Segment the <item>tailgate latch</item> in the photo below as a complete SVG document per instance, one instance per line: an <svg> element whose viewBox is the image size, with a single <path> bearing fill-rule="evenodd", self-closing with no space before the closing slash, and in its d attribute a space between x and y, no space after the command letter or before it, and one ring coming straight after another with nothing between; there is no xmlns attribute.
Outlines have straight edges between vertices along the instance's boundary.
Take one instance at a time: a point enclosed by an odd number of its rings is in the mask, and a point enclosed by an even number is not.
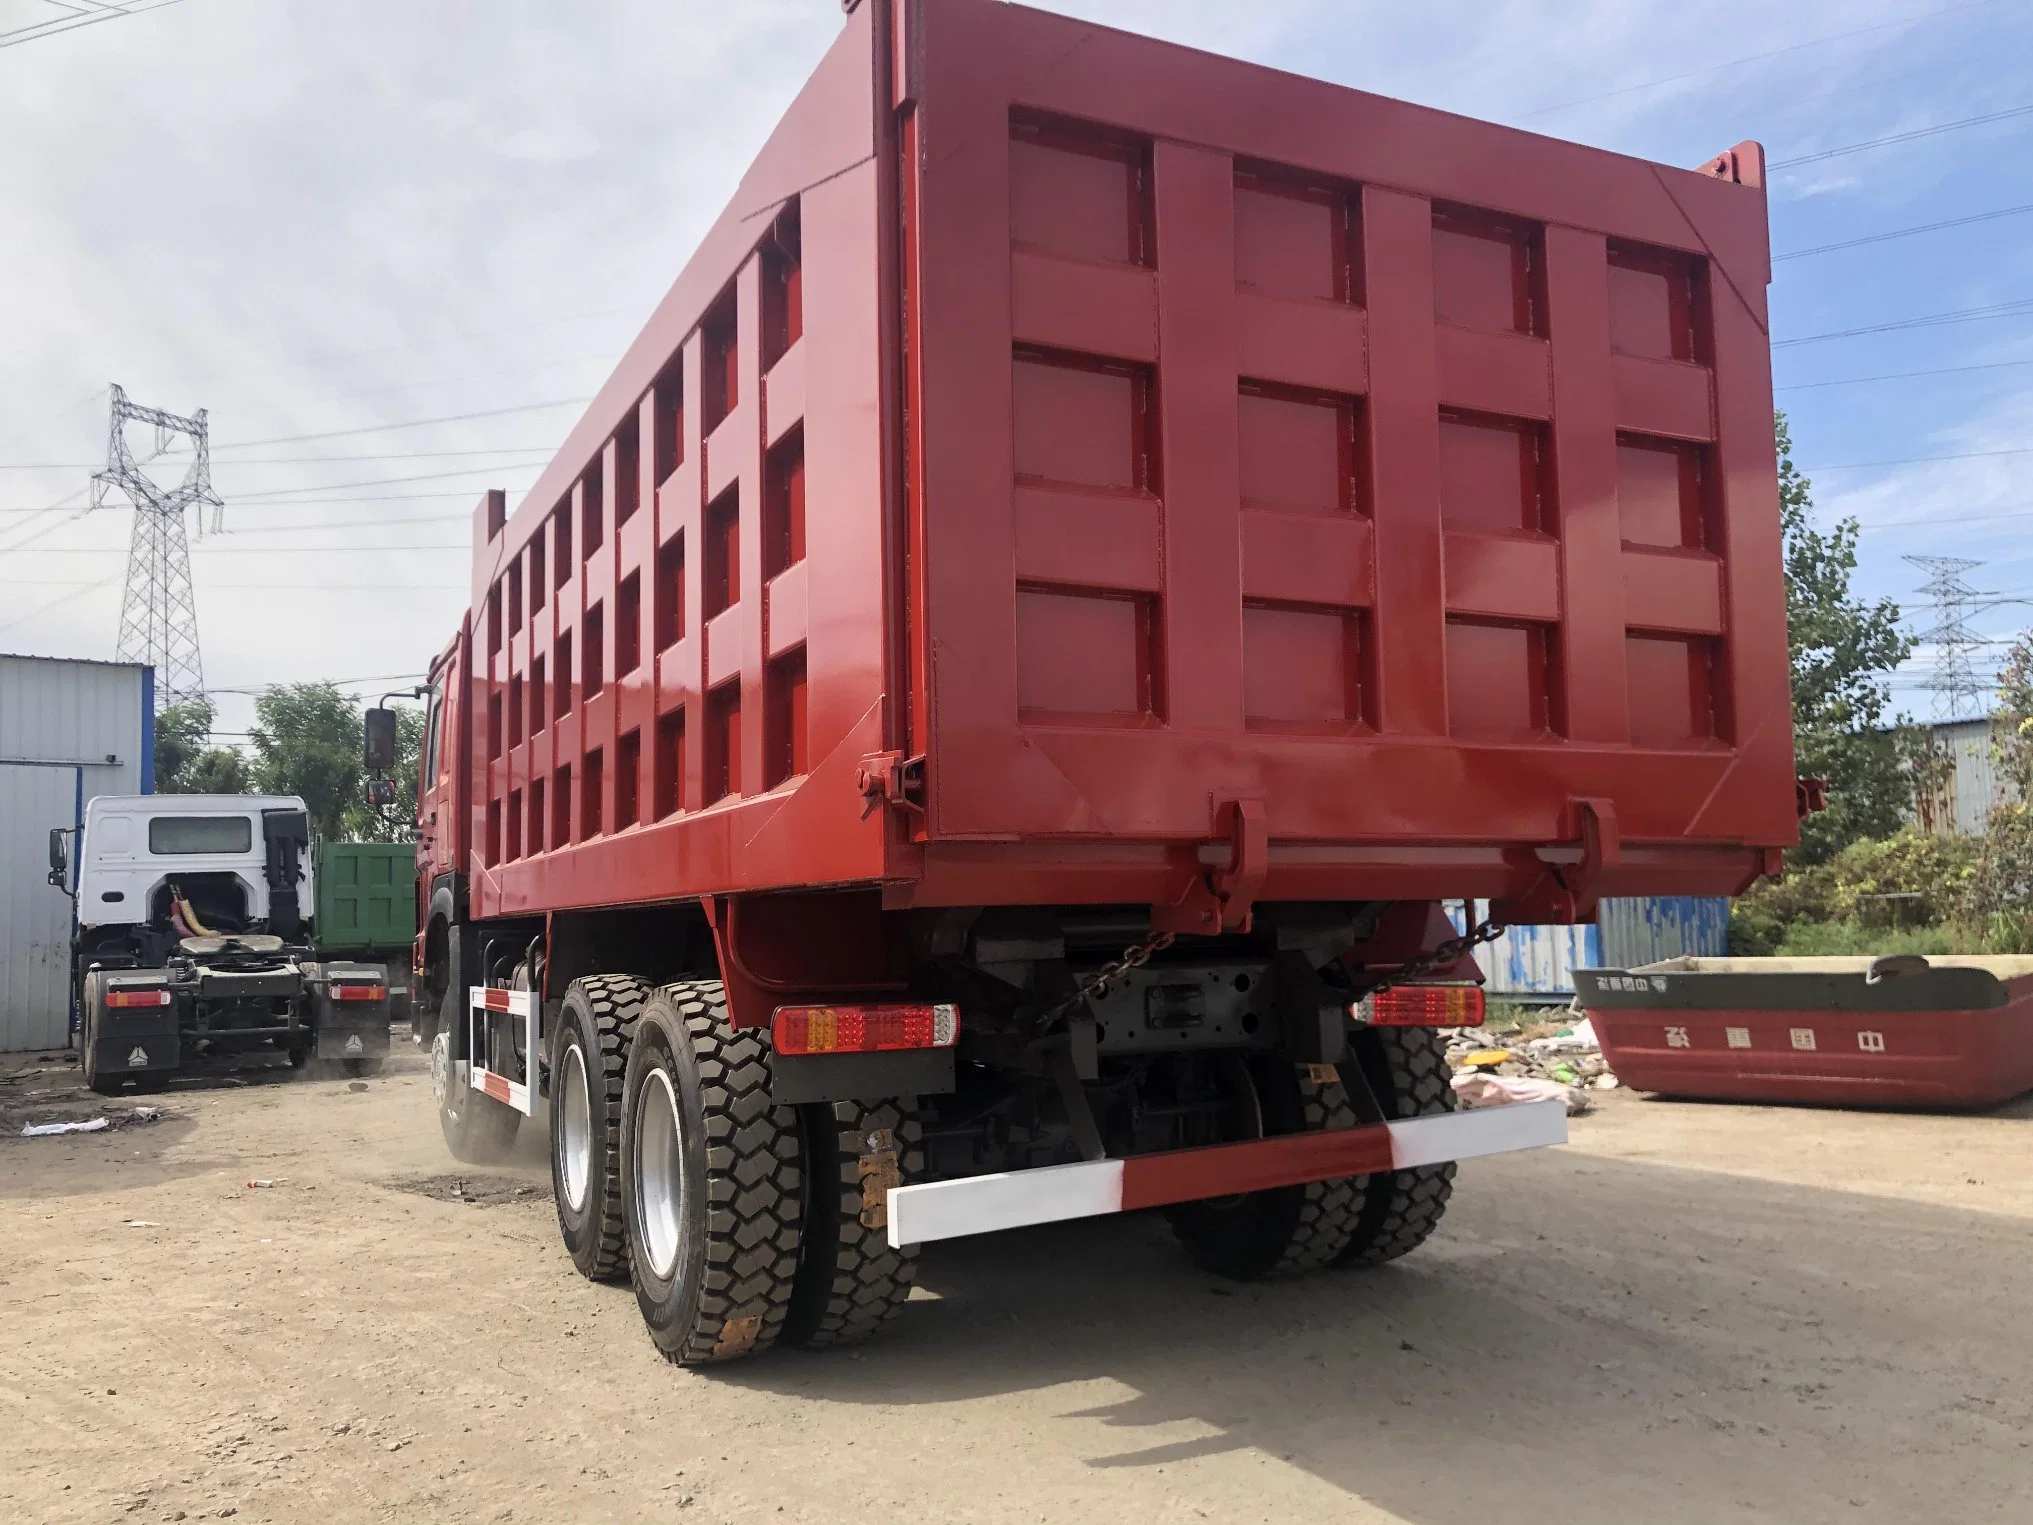
<svg viewBox="0 0 2033 1525"><path fill-rule="evenodd" d="M1219 806L1216 827L1227 835L1227 843L1213 843L1201 849L1202 872L1193 880L1180 902L1152 907L1153 931L1211 936L1223 931L1250 931L1254 901L1268 874L1268 822L1265 802L1260 799L1234 799Z"/></svg>
<svg viewBox="0 0 2033 1525"><path fill-rule="evenodd" d="M925 757L921 755L907 759L900 753L892 751L869 754L861 760L857 775L857 786L865 801L862 816L864 820L878 808L885 805L910 814L923 815Z"/></svg>

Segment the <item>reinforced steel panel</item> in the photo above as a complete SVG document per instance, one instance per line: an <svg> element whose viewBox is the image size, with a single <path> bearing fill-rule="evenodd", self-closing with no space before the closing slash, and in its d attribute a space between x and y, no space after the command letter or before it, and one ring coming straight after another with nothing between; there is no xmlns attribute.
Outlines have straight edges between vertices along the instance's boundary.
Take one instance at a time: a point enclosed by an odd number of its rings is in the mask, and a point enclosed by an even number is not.
<svg viewBox="0 0 2033 1525"><path fill-rule="evenodd" d="M1718 173L1672 170L987 0L878 0L860 6L603 392L512 516L496 498L477 509L472 613L457 662L430 863L468 866L480 915L795 886L882 883L886 904L1176 900L1198 876L1232 801L1260 800L1269 826L1263 899L1517 895L1578 849L1581 799L1611 802L1621 842L1592 889L1620 895L1732 893L1796 834L1764 291L1770 274L1760 151L1743 144ZM864 809L865 757L923 758L911 810Z"/></svg>
<svg viewBox="0 0 2033 1525"><path fill-rule="evenodd" d="M1272 831L1271 899L1299 883L1279 869L1335 843L1380 858L1415 844L1545 845L1573 839L1572 798L1612 798L1626 841L1721 848L1747 876L1753 852L1795 840L1764 329L1765 207L1761 189L1533 137L985 0L951 0L914 10L921 67L910 258L922 340L913 350L922 413L913 487L925 550L929 796L927 900L940 900L944 843L1056 838L1205 843L1224 799L1263 798ZM1134 352L1120 330L1143 306L1078 299L1112 283L1156 292L1156 360L1131 371L1154 457L1144 474L1095 476L1024 452L1025 377L1045 361L1067 375ZM1257 529L1248 447L1263 388L1296 404L1346 398L1358 421L1347 498L1294 505L1315 525L1363 530L1344 540ZM1284 641L1276 704L1260 703L1251 634L1271 607L1349 627L1354 639ZM1322 357L1244 317L1267 287L1348 353L1335 390L1321 389ZM1086 650L1095 691L1060 706L1027 703L1034 667ZM1622 480L1618 461L1631 453L1671 474L1686 460L1687 523ZM1132 234L1080 245L1037 206L1036 184L1078 182L1084 223ZM1114 526L1126 499L1153 528L1163 555L1156 582L1128 571ZM1094 497L1084 524L1065 514L1045 555L1020 505L1043 489ZM1260 595L1262 557L1305 551L1283 594ZM1116 417L1099 406L1081 415L1099 450ZM1653 888L1656 861L1604 887ZM1062 567L1116 569L1112 589ZM1136 619L1089 617L1113 595ZM1128 174L1079 177L1094 162L1128 164ZM1456 878L1503 879L1490 861Z"/></svg>

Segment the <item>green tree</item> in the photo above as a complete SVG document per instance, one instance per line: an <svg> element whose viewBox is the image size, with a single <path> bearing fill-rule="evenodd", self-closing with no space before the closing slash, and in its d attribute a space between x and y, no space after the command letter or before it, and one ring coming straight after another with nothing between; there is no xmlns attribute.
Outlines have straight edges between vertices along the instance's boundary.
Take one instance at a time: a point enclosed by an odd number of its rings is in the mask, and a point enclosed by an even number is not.
<svg viewBox="0 0 2033 1525"><path fill-rule="evenodd" d="M202 698L166 707L155 720L155 785L157 793L212 794L240 794L250 792L250 778L246 758L235 749L206 745L217 716L211 701Z"/></svg>
<svg viewBox="0 0 2033 1525"><path fill-rule="evenodd" d="M244 794L252 792L252 783L247 759L241 752L228 748L216 747L207 749L198 756L186 771L187 786L181 792L197 794Z"/></svg>
<svg viewBox="0 0 2033 1525"><path fill-rule="evenodd" d="M250 734L254 752L254 779L262 793L299 796L305 801L314 830L327 840L345 840L352 816L361 806L361 744L359 711L354 702L331 683L307 683L272 687L256 699L256 722Z"/></svg>
<svg viewBox="0 0 2033 1525"><path fill-rule="evenodd" d="M1776 419L1797 766L1800 773L1828 780L1829 808L1802 821L1801 863L1826 863L1849 842L1895 832L1914 798L1906 754L1913 748L1904 730L1890 724L1888 676L1913 650L1916 640L1899 629L1900 609L1891 599L1868 602L1852 591L1859 525L1853 517L1839 520L1826 533L1815 525L1810 482L1793 463L1788 425L1782 413Z"/></svg>
<svg viewBox="0 0 2033 1525"><path fill-rule="evenodd" d="M154 741L154 776L157 793L193 793L185 781L191 766L206 748L217 713L210 701L202 698L164 707L155 718Z"/></svg>

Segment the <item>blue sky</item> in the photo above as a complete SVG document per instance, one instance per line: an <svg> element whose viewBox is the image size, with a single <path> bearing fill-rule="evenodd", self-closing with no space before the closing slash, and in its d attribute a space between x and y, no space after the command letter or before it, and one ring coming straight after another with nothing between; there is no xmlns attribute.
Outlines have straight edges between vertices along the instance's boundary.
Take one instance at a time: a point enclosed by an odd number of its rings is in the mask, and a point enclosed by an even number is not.
<svg viewBox="0 0 2033 1525"><path fill-rule="evenodd" d="M617 1L597 7L368 0L186 0L153 13L0 49L0 638L0 649L110 655L126 533L120 514L81 515L88 465L102 457L106 381L155 406L211 409L228 530L194 550L209 685L228 691L306 676L377 680L415 671L441 643L462 606L464 512L481 486L525 487L621 352L838 26L838 0ZM1415 8L1346 0L1065 0L1052 8L1404 98L1687 166L1748 137L1781 160L2033 105L2033 6L2022 0L1675 0L1437 0ZM1785 341L2022 301L2017 313L1779 347L1775 374L1821 508L1863 520L1861 587L1914 604L1913 553L1981 558L1971 582L2006 599L2033 594L2033 211L1779 262L1773 292L1774 338ZM2033 205L2033 113L1774 172L1773 243L1779 254ZM288 437L504 409L485 419L308 441ZM44 0L0 0L0 32L50 14ZM1924 659L1898 685L1898 703L1925 715ZM2003 603L1979 621L1993 635L2033 622ZM222 730L245 729L246 696L227 693Z"/></svg>

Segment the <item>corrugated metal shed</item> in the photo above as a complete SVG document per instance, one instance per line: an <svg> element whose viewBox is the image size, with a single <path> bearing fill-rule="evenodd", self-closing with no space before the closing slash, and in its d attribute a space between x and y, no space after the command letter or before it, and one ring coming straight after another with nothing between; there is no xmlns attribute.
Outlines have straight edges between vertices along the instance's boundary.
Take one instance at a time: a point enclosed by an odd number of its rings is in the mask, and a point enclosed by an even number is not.
<svg viewBox="0 0 2033 1525"><path fill-rule="evenodd" d="M1924 792L1916 802L1916 816L1924 831L1939 835L1978 835L1985 831L1991 809L2011 797L2011 787L1999 776L1993 754L1992 721L1987 718L1934 723L1929 729L1935 746L1948 766L1947 777L1938 788Z"/></svg>
<svg viewBox="0 0 2033 1525"><path fill-rule="evenodd" d="M1501 938L1476 950L1476 958L1490 995L1552 1000L1573 996L1573 969L1596 967L1629 968L1681 955L1724 956L1727 952L1728 899L1717 897L1625 897L1603 899L1594 925L1519 926L1508 929ZM1448 902L1447 911L1458 927L1466 927L1466 903ZM1487 902L1475 902L1477 918L1488 914Z"/></svg>
<svg viewBox="0 0 2033 1525"><path fill-rule="evenodd" d="M70 1034L69 953L73 928L70 898L45 882L50 828L77 826L87 800L101 794L149 793L153 790L153 671L146 666L0 655L0 1052L64 1047Z"/></svg>

